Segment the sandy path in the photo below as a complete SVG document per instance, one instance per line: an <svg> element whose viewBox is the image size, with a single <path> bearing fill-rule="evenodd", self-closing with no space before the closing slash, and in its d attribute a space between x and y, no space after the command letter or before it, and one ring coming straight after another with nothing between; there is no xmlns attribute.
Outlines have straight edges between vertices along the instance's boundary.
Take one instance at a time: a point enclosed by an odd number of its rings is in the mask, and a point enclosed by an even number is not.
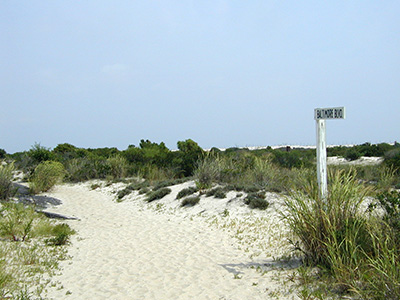
<svg viewBox="0 0 400 300"><path fill-rule="evenodd" d="M48 297L55 299L264 299L269 299L265 286L258 281L260 274L248 267L251 262L247 256L234 245L235 241L222 231L212 228L198 218L193 220L175 217L167 214L158 214L151 210L143 209L131 202L116 203L111 197L96 191L90 191L83 186L62 185L47 195L61 199L63 204L51 210L55 212L78 217L80 221L66 221L79 233L72 238L72 244L68 250L73 259L62 263L62 275L55 277L63 284L63 289L49 288ZM235 274L239 274L239 280Z"/></svg>

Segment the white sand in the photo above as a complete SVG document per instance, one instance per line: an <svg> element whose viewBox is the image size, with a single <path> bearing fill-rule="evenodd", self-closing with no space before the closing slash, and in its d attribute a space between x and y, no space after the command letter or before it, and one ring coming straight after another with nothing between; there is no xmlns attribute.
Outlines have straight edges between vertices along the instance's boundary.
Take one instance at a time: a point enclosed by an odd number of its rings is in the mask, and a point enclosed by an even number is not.
<svg viewBox="0 0 400 300"><path fill-rule="evenodd" d="M286 253L283 240L286 236L279 236L279 230L285 231L282 224L278 224L276 211L279 207L278 198L271 193L271 208L263 212L257 211L252 214L236 197L237 193L231 193L228 199L202 199L199 205L191 208L179 208L179 201L174 199L178 191L193 183L187 183L173 187L173 193L163 199L150 204L145 203L140 195L134 194L121 203L117 203L110 192L118 187L112 186L101 191L91 191L88 183L77 185L64 185L56 187L54 191L46 195L61 199L64 204L48 209L54 212L77 217L80 221L72 220L65 221L78 232L73 237L68 251L72 258L62 262L62 274L52 279L59 282L56 287L49 287L48 297L52 299L232 299L298 299L293 292L287 292L292 284L286 280L288 275L295 271L290 265L274 261L271 256ZM259 232L256 228L245 224L255 224L265 216L262 226L271 232ZM219 212L229 207L230 215L224 217ZM198 212L203 212L204 216L199 217ZM281 271L275 269L282 266Z"/></svg>
<svg viewBox="0 0 400 300"><path fill-rule="evenodd" d="M349 161L342 157L334 156L332 157L327 157L327 164L334 165L358 165L363 166L372 165L370 166L378 165L382 163L384 159L381 157L361 157L358 159L353 161Z"/></svg>

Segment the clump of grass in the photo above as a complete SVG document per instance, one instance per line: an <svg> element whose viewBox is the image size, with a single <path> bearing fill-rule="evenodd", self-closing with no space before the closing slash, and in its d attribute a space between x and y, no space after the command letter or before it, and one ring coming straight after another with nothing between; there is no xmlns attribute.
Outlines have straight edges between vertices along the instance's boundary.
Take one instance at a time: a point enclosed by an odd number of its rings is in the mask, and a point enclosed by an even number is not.
<svg viewBox="0 0 400 300"><path fill-rule="evenodd" d="M128 162L125 157L124 157L120 155L116 155L109 158L108 158L106 162L109 168L110 175L111 175L113 179L120 179L126 176L128 168Z"/></svg>
<svg viewBox="0 0 400 300"><path fill-rule="evenodd" d="M131 191L133 190L126 188L125 189L118 191L117 196L118 200L120 200L127 195L128 195L133 192Z"/></svg>
<svg viewBox="0 0 400 300"><path fill-rule="evenodd" d="M268 208L269 204L269 203L265 198L265 192L264 192L260 191L262 192L250 193L248 194L244 201L249 207L253 209L257 209L264 210Z"/></svg>
<svg viewBox="0 0 400 300"><path fill-rule="evenodd" d="M15 189L13 188L12 181L13 177L14 165L13 164L9 164L7 165L0 165L0 200L7 200L15 194Z"/></svg>
<svg viewBox="0 0 400 300"><path fill-rule="evenodd" d="M176 199L180 199L186 196L191 195L197 192L198 191L197 187L190 187L183 189L177 194Z"/></svg>
<svg viewBox="0 0 400 300"><path fill-rule="evenodd" d="M35 193L44 192L50 190L53 186L62 181L65 174L65 170L63 165L61 163L53 161L46 161L40 163L36 168L30 180L30 188L34 194Z"/></svg>
<svg viewBox="0 0 400 300"><path fill-rule="evenodd" d="M197 186L200 190L207 189L211 187L213 183L217 181L220 173L220 168L221 160L216 156L212 156L210 155L199 161L197 165L197 169L195 169L194 174L195 182Z"/></svg>
<svg viewBox="0 0 400 300"><path fill-rule="evenodd" d="M62 224L58 224L53 227L51 231L52 238L46 240L45 242L49 245L59 246L64 245L69 241L69 237L73 234L75 234L75 231L71 229L69 225L64 223Z"/></svg>
<svg viewBox="0 0 400 300"><path fill-rule="evenodd" d="M49 282L43 279L43 274L46 273L50 276L54 274L58 267L58 261L65 258L65 248L61 247L52 247L55 245L62 245L68 240L68 236L74 232L65 224L56 225L55 222L46 218L42 215L35 212L33 207L14 203L8 202L2 204L0 218L0 299L42 299L42 293ZM53 240L46 245L46 238ZM35 291L30 288L35 286Z"/></svg>
<svg viewBox="0 0 400 300"><path fill-rule="evenodd" d="M0 235L6 238L8 238L14 241L24 241L30 237L31 232L36 213L32 207L26 207L22 204L8 203L4 203L0 211Z"/></svg>
<svg viewBox="0 0 400 300"><path fill-rule="evenodd" d="M183 207L188 206L193 206L199 203L200 199L200 197L198 196L190 196L192 197L188 197L182 200L181 206Z"/></svg>
<svg viewBox="0 0 400 300"><path fill-rule="evenodd" d="M162 188L155 191L150 192L147 196L146 200L148 201L146 202L151 202L155 200L161 199L170 193L171 193L172 190L168 188Z"/></svg>
<svg viewBox="0 0 400 300"><path fill-rule="evenodd" d="M140 195L145 194L151 191L150 190L148 187L143 187L139 189L139 193Z"/></svg>
<svg viewBox="0 0 400 300"><path fill-rule="evenodd" d="M184 178L179 178L177 179L173 179L160 181L155 184L153 188L153 191L166 187L175 185L180 184L188 180Z"/></svg>
<svg viewBox="0 0 400 300"><path fill-rule="evenodd" d="M290 227L300 239L302 243L304 252L308 261L326 266L330 266L330 259L328 255L327 243L334 239L337 244L342 243L348 230L352 229L356 230L359 224L361 227L363 218L360 215L360 206L367 193L368 189L361 184L356 180L355 171L350 170L346 173L339 171L330 174L330 192L327 199L322 199L317 196L313 189L294 192L285 201L288 211L284 216Z"/></svg>
<svg viewBox="0 0 400 300"><path fill-rule="evenodd" d="M93 184L89 187L93 190L97 189L101 187L101 184L99 184L95 183L97 184Z"/></svg>
<svg viewBox="0 0 400 300"><path fill-rule="evenodd" d="M221 187L217 187L215 188L210 190L206 192L206 196L209 197L213 196L218 199L222 199L226 198L226 188Z"/></svg>
<svg viewBox="0 0 400 300"><path fill-rule="evenodd" d="M149 185L149 182L145 181L141 181L143 182L135 182L130 184L123 189L119 191L118 190L117 197L118 201L119 201L126 196L132 193L134 191L138 189L140 194L146 193L150 190L148 189Z"/></svg>
<svg viewBox="0 0 400 300"><path fill-rule="evenodd" d="M292 193L285 201L287 208L284 216L290 228L300 240L296 247L304 253L306 263L311 266L319 266L330 279L335 279L329 282L337 293L344 293L352 291L358 294L364 299L399 299L400 295L399 247L395 232L387 222L367 213L362 208L363 201L372 190L361 183L357 178L354 170L329 172L329 193L327 199L322 199L316 196L314 192L307 194L304 190Z"/></svg>

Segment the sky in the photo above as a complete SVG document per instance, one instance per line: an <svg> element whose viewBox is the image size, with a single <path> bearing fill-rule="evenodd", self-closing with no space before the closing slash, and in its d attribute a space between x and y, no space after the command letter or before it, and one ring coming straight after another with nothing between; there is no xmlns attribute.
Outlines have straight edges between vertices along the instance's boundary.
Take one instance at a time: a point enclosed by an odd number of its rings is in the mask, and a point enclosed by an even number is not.
<svg viewBox="0 0 400 300"><path fill-rule="evenodd" d="M209 0L115 1L41 1L0 0L0 147L10 153L29 150L36 142L49 149L66 142L82 148L115 147L122 150L145 139L158 143L163 142L171 149L176 149L178 141L193 139L203 148L218 148L278 145L316 145L315 108L346 107L346 120L327 120L327 143L333 145L390 142L400 141L400 1L349 1L243 1Z"/></svg>

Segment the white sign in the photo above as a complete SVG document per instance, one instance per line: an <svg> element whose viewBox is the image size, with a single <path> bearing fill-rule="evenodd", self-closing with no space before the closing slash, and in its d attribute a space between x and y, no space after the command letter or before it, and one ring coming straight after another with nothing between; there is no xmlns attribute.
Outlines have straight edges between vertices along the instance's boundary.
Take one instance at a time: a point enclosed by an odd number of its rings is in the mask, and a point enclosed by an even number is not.
<svg viewBox="0 0 400 300"><path fill-rule="evenodd" d="M338 107L334 108L316 108L314 111L314 116L315 120L330 119L345 119L345 107Z"/></svg>
<svg viewBox="0 0 400 300"><path fill-rule="evenodd" d="M327 170L327 162L326 139L326 120L333 119L345 119L345 107L338 107L336 108L316 108L314 111L314 116L316 121L317 137L317 177L319 189L319 195L321 198L326 200L328 195Z"/></svg>

